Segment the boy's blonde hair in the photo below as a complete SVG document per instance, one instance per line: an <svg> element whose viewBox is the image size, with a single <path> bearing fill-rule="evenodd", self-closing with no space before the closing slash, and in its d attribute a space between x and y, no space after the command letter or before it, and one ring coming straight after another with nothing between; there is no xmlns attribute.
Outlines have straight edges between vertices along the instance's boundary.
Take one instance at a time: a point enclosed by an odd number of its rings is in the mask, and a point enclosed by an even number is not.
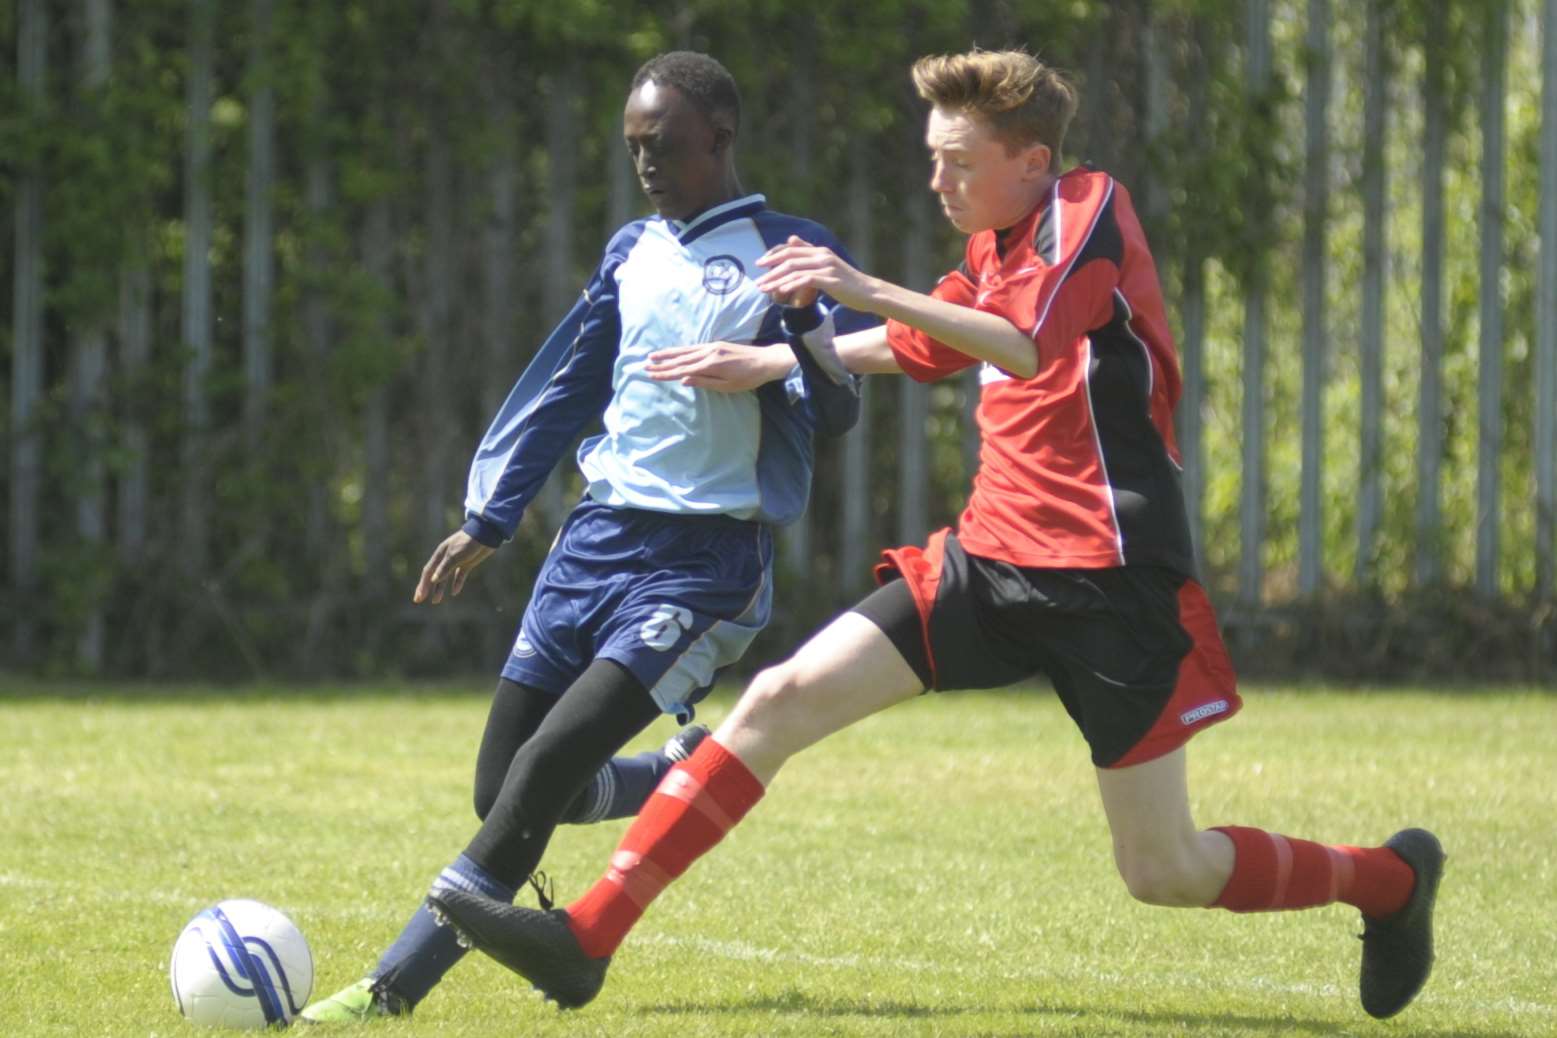
<svg viewBox="0 0 1557 1038"><path fill-rule="evenodd" d="M918 95L935 107L976 117L989 126L1011 154L1037 143L1047 145L1051 151L1051 170L1058 164L1067 128L1077 108L1078 96L1075 87L1063 74L1021 50L991 51L976 50L961 54L924 56L915 62L911 73Z"/></svg>

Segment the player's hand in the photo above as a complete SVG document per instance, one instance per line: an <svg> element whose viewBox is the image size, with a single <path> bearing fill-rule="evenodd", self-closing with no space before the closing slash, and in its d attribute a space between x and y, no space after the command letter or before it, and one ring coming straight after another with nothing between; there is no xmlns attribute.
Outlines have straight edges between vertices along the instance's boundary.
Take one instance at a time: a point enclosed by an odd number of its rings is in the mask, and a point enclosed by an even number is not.
<svg viewBox="0 0 1557 1038"><path fill-rule="evenodd" d="M672 348L651 352L644 371L657 381L676 381L686 386L728 392L748 391L785 376L794 364L793 354L781 345L762 347L723 342L714 342Z"/></svg>
<svg viewBox="0 0 1557 1038"><path fill-rule="evenodd" d="M443 601L446 588L451 597L460 593L470 573L494 553L494 549L480 543L462 530L458 530L440 543L424 567L413 596L413 602L419 604L430 600L433 605Z"/></svg>
<svg viewBox="0 0 1557 1038"><path fill-rule="evenodd" d="M873 279L852 267L828 248L809 244L799 237L791 236L785 243L769 249L756 263L767 270L756 282L756 287L789 306L807 306L814 302L818 293L824 292L840 303L855 309L868 311Z"/></svg>

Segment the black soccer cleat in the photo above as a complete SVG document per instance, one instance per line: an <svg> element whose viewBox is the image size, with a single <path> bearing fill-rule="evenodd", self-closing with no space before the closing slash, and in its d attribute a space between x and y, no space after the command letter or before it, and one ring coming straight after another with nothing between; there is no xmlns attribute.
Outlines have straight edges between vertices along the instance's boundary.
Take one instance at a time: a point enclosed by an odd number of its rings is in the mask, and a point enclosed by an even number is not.
<svg viewBox="0 0 1557 1038"><path fill-rule="evenodd" d="M1389 916L1377 919L1364 916L1363 951L1360 980L1360 994L1363 1007L1371 1016L1382 1019L1398 1014L1417 996L1428 978L1434 961L1433 934L1433 910L1445 858L1440 842L1431 832L1413 827L1396 833L1384 845L1398 854L1415 873L1414 890L1404 907Z"/></svg>
<svg viewBox="0 0 1557 1038"><path fill-rule="evenodd" d="M430 892L426 900L438 923L454 927L461 944L473 947L530 981L534 987L564 1010L582 1007L596 997L603 984L610 957L594 958L586 954L568 926L566 911L556 909L542 911L509 905L491 898L455 889L443 889Z"/></svg>

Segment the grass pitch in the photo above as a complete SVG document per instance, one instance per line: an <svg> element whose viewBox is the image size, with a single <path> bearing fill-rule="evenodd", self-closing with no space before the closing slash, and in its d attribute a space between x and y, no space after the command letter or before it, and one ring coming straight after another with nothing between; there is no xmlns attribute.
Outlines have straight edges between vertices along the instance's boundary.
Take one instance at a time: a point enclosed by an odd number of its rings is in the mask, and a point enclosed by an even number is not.
<svg viewBox="0 0 1557 1038"><path fill-rule="evenodd" d="M1376 843L1408 823L1436 829L1450 854L1439 903L1439 965L1423 996L1394 1022L1371 1022L1355 1000L1358 918L1346 907L1257 917L1136 905L1113 873L1106 829L1080 737L1048 692L923 697L832 738L793 761L749 821L659 900L617 957L601 998L581 1012L559 1015L493 962L470 955L410 1019L374 1026L383 1035L1454 1035L1557 1035L1557 697L1541 693L1352 693L1252 688L1243 715L1192 742L1191 778L1200 824L1243 823L1335 842ZM473 828L468 786L486 704L484 679L455 688L179 690L8 686L0 707L0 1035L195 1035L175 1012L166 980L167 955L184 922L222 897L252 896L284 908L307 934L316 957L316 997L362 976ZM626 823L560 830L545 864L565 901L597 876ZM732 701L725 695L702 710L715 721ZM672 729L664 721L642 741L661 741Z"/></svg>

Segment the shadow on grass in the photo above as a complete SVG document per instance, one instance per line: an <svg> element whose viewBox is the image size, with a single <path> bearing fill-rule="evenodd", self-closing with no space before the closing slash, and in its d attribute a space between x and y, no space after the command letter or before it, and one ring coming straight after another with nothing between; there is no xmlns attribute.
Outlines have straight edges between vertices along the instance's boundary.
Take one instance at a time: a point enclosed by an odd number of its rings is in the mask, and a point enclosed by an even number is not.
<svg viewBox="0 0 1557 1038"><path fill-rule="evenodd" d="M326 702L376 698L439 699L491 694L497 680L495 675L464 675L424 682L399 679L341 682L239 681L226 684L218 681L186 682L79 680L21 678L0 673L0 702L152 704L183 703L250 703L276 701Z"/></svg>
<svg viewBox="0 0 1557 1038"><path fill-rule="evenodd" d="M48 677L25 676L0 670L0 702L122 703L127 704L294 701L328 702L378 698L439 699L490 694L498 681L495 673L475 672L427 678L405 677L290 680L282 677L225 681L218 678L168 680ZM1478 685L1451 681L1433 684L1375 683L1367 688L1375 692L1420 694L1472 700L1488 693L1557 700L1557 689L1518 683ZM1273 691L1287 693L1349 691L1347 686L1310 682L1255 681L1243 690L1247 696ZM723 679L704 702L734 702L744 683L737 675ZM1036 690L1047 695L1047 684L980 691L983 696L1022 698Z"/></svg>
<svg viewBox="0 0 1557 1038"><path fill-rule="evenodd" d="M180 681L116 681L104 679L40 679L0 672L0 702L148 704L206 703L329 702L371 699L437 700L492 695L499 677L494 673L474 673L424 680L394 678L381 680L317 681ZM699 704L733 703L741 688L735 684L720 684Z"/></svg>
<svg viewBox="0 0 1557 1038"><path fill-rule="evenodd" d="M1111 1020L1140 1026L1149 1031L1206 1027L1233 1029L1245 1032L1290 1035L1351 1035L1375 1023L1359 1014L1357 1023L1339 1023L1323 1020L1306 1020L1285 1016L1209 1012L1201 1013L1045 1003L1026 1005L979 1006L944 1003L931 1005L904 1001L819 996L792 988L776 995L717 1003L691 1002L643 1006L642 1012L669 1016L762 1013L822 1019L852 1017L890 1018L911 1021L985 1014L1045 1017L1068 1020L1085 1031L1089 1025L1105 1029ZM1410 1028L1412 1038L1519 1038L1515 1032L1457 1026L1451 1029Z"/></svg>

